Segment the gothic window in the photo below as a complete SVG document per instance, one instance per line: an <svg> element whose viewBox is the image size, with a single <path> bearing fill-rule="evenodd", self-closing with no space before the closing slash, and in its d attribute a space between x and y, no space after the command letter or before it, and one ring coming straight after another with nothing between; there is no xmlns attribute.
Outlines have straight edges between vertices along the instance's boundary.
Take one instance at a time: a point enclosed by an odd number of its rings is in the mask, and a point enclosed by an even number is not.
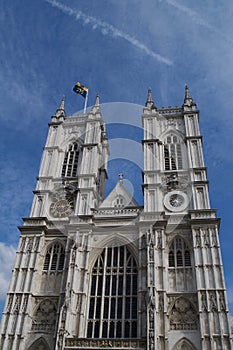
<svg viewBox="0 0 233 350"><path fill-rule="evenodd" d="M170 246L168 259L169 261L169 267L190 267L191 265L191 259L190 250L188 246L182 238L178 237L172 241L172 242Z"/></svg>
<svg viewBox="0 0 233 350"><path fill-rule="evenodd" d="M182 148L180 139L175 135L172 134L168 136L167 137L164 144L164 166L165 170L179 170L183 168L182 152Z"/></svg>
<svg viewBox="0 0 233 350"><path fill-rule="evenodd" d="M68 152L65 153L65 156L62 169L62 176L65 177L74 177L77 175L78 161L79 157L79 153L78 144L77 143L73 143L75 144L69 146L69 148Z"/></svg>
<svg viewBox="0 0 233 350"><path fill-rule="evenodd" d="M91 273L91 285L89 307L89 313L87 335L88 338L137 338L137 320L138 316L137 309L137 294L138 272L135 260L126 246L118 246L116 247L108 247L103 250L101 255L97 259Z"/></svg>
<svg viewBox="0 0 233 350"><path fill-rule="evenodd" d="M52 271L64 270L63 269L64 265L65 253L64 249L62 245L58 243L56 243L51 246L48 249L45 257L43 270Z"/></svg>

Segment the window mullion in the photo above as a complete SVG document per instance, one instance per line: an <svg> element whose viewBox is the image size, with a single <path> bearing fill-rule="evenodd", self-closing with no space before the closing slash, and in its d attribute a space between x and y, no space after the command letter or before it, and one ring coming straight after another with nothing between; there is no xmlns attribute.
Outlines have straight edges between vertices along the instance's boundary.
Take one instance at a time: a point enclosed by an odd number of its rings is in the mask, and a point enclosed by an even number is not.
<svg viewBox="0 0 233 350"><path fill-rule="evenodd" d="M67 177L68 176L68 172L70 159L70 149L68 152L67 160L66 169L65 176Z"/></svg>
<svg viewBox="0 0 233 350"><path fill-rule="evenodd" d="M99 256L98 261L96 273L96 282L95 289L94 300L94 304L93 308L94 307L93 317L92 334L92 338L94 338L95 325L96 321L96 315L97 301L98 295L97 290L98 292L99 276L99 266L100 258Z"/></svg>
<svg viewBox="0 0 233 350"><path fill-rule="evenodd" d="M51 271L51 267L53 258L54 250L54 244L51 248L50 258L48 271Z"/></svg>
<svg viewBox="0 0 233 350"><path fill-rule="evenodd" d="M110 295L109 304L109 308L108 325L108 331L107 336L109 337L110 332L111 318L112 299L112 291L113 275L113 270L112 266L113 268L114 250L113 248L109 248L111 249L111 259L110 276L110 280L109 297Z"/></svg>
<svg viewBox="0 0 233 350"><path fill-rule="evenodd" d="M124 256L123 273L123 289L122 306L122 336L123 338L125 334L124 330L125 324L124 326L125 312L125 306L126 296L125 298L126 292L126 273L127 257L126 247L124 245Z"/></svg>
<svg viewBox="0 0 233 350"><path fill-rule="evenodd" d="M172 170L172 155L171 144L168 145L169 151L169 170Z"/></svg>
<svg viewBox="0 0 233 350"><path fill-rule="evenodd" d="M176 168L179 170L178 155L177 148L177 144L174 144L174 146L175 150L174 148L175 156Z"/></svg>
<svg viewBox="0 0 233 350"><path fill-rule="evenodd" d="M107 249L105 249L104 261L103 268L103 279L102 283L103 283L101 299L101 303L100 318L100 323L99 336L102 337L103 323L104 306L105 302L105 291L106 277L106 273L107 255Z"/></svg>
<svg viewBox="0 0 233 350"><path fill-rule="evenodd" d="M131 282L130 291L130 323L129 321L130 329L130 334L129 334L131 338L132 332L132 311L133 295L132 297L133 291L133 275L132 260L131 261L130 277L130 284Z"/></svg>
<svg viewBox="0 0 233 350"><path fill-rule="evenodd" d="M73 176L73 172L75 160L76 150L74 149L74 145L73 147L73 154L72 165L71 176Z"/></svg>
<svg viewBox="0 0 233 350"><path fill-rule="evenodd" d="M117 257L117 265L116 282L116 287L115 310L115 316L114 333L114 337L116 337L117 330L118 318L118 301L119 297L118 293L119 287L119 276L120 260L120 249L118 246Z"/></svg>
<svg viewBox="0 0 233 350"><path fill-rule="evenodd" d="M56 267L56 271L58 271L59 261L60 259L61 247L59 244L57 255Z"/></svg>

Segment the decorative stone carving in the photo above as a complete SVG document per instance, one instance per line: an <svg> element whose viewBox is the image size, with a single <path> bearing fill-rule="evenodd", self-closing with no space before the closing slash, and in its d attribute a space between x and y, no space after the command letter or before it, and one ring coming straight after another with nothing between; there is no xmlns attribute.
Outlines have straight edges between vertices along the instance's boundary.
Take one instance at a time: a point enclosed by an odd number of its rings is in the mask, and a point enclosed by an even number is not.
<svg viewBox="0 0 233 350"><path fill-rule="evenodd" d="M10 313L12 305L13 301L13 299L14 295L12 294L11 293L8 297L7 309L6 307L8 313L9 311Z"/></svg>
<svg viewBox="0 0 233 350"><path fill-rule="evenodd" d="M199 248L201 245L200 233L198 232L196 232L196 237L195 235L196 241L196 248Z"/></svg>
<svg viewBox="0 0 233 350"><path fill-rule="evenodd" d="M212 312L217 311L218 307L217 309L217 305L216 296L214 292L210 292L209 295L209 301L210 311Z"/></svg>
<svg viewBox="0 0 233 350"><path fill-rule="evenodd" d="M226 311L226 307L225 300L224 292L219 292L219 302L220 310L225 312Z"/></svg>
<svg viewBox="0 0 233 350"><path fill-rule="evenodd" d="M153 303L151 302L149 305L148 309L149 319L149 340L148 338L149 348L150 350L154 350L155 348L154 346L155 342L154 337L154 320L155 307Z"/></svg>
<svg viewBox="0 0 233 350"><path fill-rule="evenodd" d="M27 307L28 303L28 300L29 296L28 295L24 295L24 297L22 305L22 311L23 313L26 312Z"/></svg>
<svg viewBox="0 0 233 350"><path fill-rule="evenodd" d="M178 177L176 173L169 175L166 177L167 188L168 190L172 190L177 189L179 183L178 181Z"/></svg>
<svg viewBox="0 0 233 350"><path fill-rule="evenodd" d="M203 242L205 247L209 247L210 245L209 236L209 232L205 230L203 232Z"/></svg>
<svg viewBox="0 0 233 350"><path fill-rule="evenodd" d="M217 237L216 234L215 230L212 230L211 234L212 233L211 235L212 239L212 246L217 247L218 245Z"/></svg>
<svg viewBox="0 0 233 350"><path fill-rule="evenodd" d="M59 331L57 346L58 344L58 350L62 350L63 348L64 331L65 330L61 329Z"/></svg>
<svg viewBox="0 0 233 350"><path fill-rule="evenodd" d="M157 233L157 244L156 248L160 250L161 248L162 250L162 236L161 231Z"/></svg>
<svg viewBox="0 0 233 350"><path fill-rule="evenodd" d="M20 250L23 251L24 251L26 242L26 238L22 238L21 241Z"/></svg>
<svg viewBox="0 0 233 350"><path fill-rule="evenodd" d="M71 264L75 264L76 252L76 248L77 250L76 244L74 243L71 250Z"/></svg>
<svg viewBox="0 0 233 350"><path fill-rule="evenodd" d="M159 294L158 307L158 312L162 313L164 310L164 298L163 294Z"/></svg>
<svg viewBox="0 0 233 350"><path fill-rule="evenodd" d="M202 311L208 311L207 301L206 297L206 293L205 292L201 292L201 307Z"/></svg>
<svg viewBox="0 0 233 350"><path fill-rule="evenodd" d="M65 327L66 318L67 312L67 306L65 303L62 307L62 310L61 315L62 313L61 322L61 328L64 329Z"/></svg>
<svg viewBox="0 0 233 350"><path fill-rule="evenodd" d="M55 305L52 300L46 299L41 302L35 313L33 317L32 327L32 331L53 331L56 323L56 309Z"/></svg>
<svg viewBox="0 0 233 350"><path fill-rule="evenodd" d="M22 297L22 295L16 295L16 298L15 303L13 309L14 313L18 313L20 309Z"/></svg>
<svg viewBox="0 0 233 350"><path fill-rule="evenodd" d="M197 313L190 301L188 299L181 297L176 300L172 308L169 319L170 323L170 329L173 330L192 330L197 329Z"/></svg>
<svg viewBox="0 0 233 350"><path fill-rule="evenodd" d="M29 252L32 250L33 246L33 238L29 238L27 244L26 251Z"/></svg>

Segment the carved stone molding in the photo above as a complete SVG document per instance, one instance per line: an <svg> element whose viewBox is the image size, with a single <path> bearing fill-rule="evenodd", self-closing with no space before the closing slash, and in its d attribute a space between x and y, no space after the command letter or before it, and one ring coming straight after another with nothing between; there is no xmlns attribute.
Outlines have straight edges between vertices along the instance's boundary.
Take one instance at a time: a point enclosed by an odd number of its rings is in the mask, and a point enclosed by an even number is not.
<svg viewBox="0 0 233 350"><path fill-rule="evenodd" d="M174 303L170 312L169 318L170 328L172 330L194 330L198 328L198 318L196 309L188 298L180 297L181 298L176 298Z"/></svg>

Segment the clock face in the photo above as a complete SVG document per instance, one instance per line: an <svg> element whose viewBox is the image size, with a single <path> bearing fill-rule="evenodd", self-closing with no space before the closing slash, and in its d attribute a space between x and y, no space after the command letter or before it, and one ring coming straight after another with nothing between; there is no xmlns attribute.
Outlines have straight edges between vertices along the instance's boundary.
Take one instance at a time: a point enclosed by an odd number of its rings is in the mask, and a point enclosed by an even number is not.
<svg viewBox="0 0 233 350"><path fill-rule="evenodd" d="M71 213L73 209L73 205L72 201L65 199L58 199L57 201L51 204L50 208L50 212L52 216L57 217L63 217L67 216Z"/></svg>
<svg viewBox="0 0 233 350"><path fill-rule="evenodd" d="M174 190L174 191L169 192L165 195L164 200L164 205L169 211L176 212L180 212L186 209L189 203L187 194L181 191Z"/></svg>
<svg viewBox="0 0 233 350"><path fill-rule="evenodd" d="M170 205L174 207L178 207L182 206L182 205L184 202L184 197L182 195L178 194L174 194L170 196L169 201Z"/></svg>

